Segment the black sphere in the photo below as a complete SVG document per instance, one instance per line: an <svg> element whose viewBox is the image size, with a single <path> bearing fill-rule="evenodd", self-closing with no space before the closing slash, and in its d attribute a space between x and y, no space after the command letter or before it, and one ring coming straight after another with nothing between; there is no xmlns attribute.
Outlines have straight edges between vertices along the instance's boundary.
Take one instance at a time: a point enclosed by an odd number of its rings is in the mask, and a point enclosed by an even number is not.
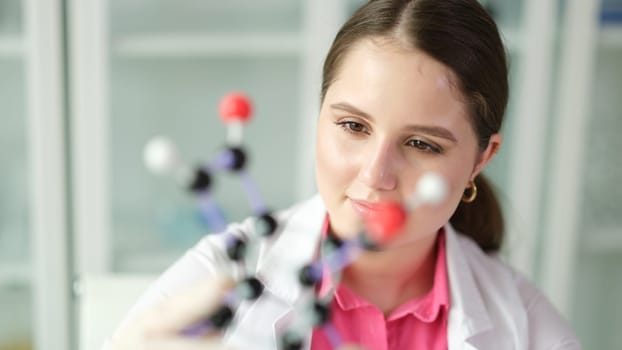
<svg viewBox="0 0 622 350"><path fill-rule="evenodd" d="M381 251L381 247L375 242L366 234L365 233L361 233L357 238L359 243L364 250L371 251Z"/></svg>
<svg viewBox="0 0 622 350"><path fill-rule="evenodd" d="M321 303L322 302L316 301L315 301L313 305L314 320L315 326L322 325L328 322L330 318L330 310L329 305Z"/></svg>
<svg viewBox="0 0 622 350"><path fill-rule="evenodd" d="M332 247L333 248L338 249L344 244L343 240L336 236L332 234L328 234L330 235L327 235L326 242L325 244Z"/></svg>
<svg viewBox="0 0 622 350"><path fill-rule="evenodd" d="M229 325L233 318L234 314L231 308L227 305L223 305L208 319L216 328L221 329L225 328Z"/></svg>
<svg viewBox="0 0 622 350"><path fill-rule="evenodd" d="M302 285L306 287L310 287L314 285L320 281L322 277L322 272L317 270L318 269L311 264L308 264L302 268L299 272L299 280Z"/></svg>
<svg viewBox="0 0 622 350"><path fill-rule="evenodd" d="M284 350L300 350L303 346L303 340L301 336L293 332L289 331L285 333L284 333L281 338L281 348Z"/></svg>
<svg viewBox="0 0 622 350"><path fill-rule="evenodd" d="M276 231L278 224L275 218L269 213L264 213L263 215L259 216L257 224L257 229L260 235L264 237L268 237L272 235Z"/></svg>
<svg viewBox="0 0 622 350"><path fill-rule="evenodd" d="M189 186L189 190L193 192L202 192L208 190L211 184L211 176L206 170L198 167L195 171L194 177L191 182Z"/></svg>
<svg viewBox="0 0 622 350"><path fill-rule="evenodd" d="M229 258L234 261L240 261L244 256L246 252L246 242L239 238L235 237L231 242L227 242L226 252Z"/></svg>
<svg viewBox="0 0 622 350"><path fill-rule="evenodd" d="M246 152L243 148L239 147L228 147L227 149L230 153L232 157L232 161L229 167L229 170L234 171L240 171L244 169L247 163L247 157Z"/></svg>
<svg viewBox="0 0 622 350"><path fill-rule="evenodd" d="M258 298L262 293L264 289L264 287L261 281L260 281L255 277L250 277L248 278L242 282L244 286L248 288L249 292L249 293L245 298L250 300L254 300Z"/></svg>

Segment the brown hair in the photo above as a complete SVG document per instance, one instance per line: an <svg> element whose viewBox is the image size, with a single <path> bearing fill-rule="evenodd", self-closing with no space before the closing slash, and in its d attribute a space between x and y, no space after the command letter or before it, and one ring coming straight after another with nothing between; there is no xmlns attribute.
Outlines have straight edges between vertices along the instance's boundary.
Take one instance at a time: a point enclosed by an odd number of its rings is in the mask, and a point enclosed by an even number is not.
<svg viewBox="0 0 622 350"><path fill-rule="evenodd" d="M353 14L340 30L335 38L324 63L321 97L322 102L327 91L336 78L341 64L350 47L362 39L376 37L389 39L411 48L423 51L451 69L457 79L455 83L465 99L468 106L471 125L476 133L481 152L487 147L491 135L500 131L508 99L508 72L506 54L495 22L477 0L370 0ZM474 239L485 252L499 251L503 239L504 223L500 206L492 188L486 179L480 174L475 181L478 191L477 199L471 203L460 203L450 221L455 228Z"/></svg>

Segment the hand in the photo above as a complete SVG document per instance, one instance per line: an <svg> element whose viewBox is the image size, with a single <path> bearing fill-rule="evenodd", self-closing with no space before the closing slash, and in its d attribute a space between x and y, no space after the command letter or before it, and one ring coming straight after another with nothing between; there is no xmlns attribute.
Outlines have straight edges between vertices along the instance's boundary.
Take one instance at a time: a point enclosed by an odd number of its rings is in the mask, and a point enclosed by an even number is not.
<svg viewBox="0 0 622 350"><path fill-rule="evenodd" d="M123 329L120 334L114 338L107 350L224 350L232 350L222 344L219 332L214 332L207 336L192 337L183 335L183 331L212 315L222 304L225 294L235 286L234 282L229 278L220 277L200 282L183 292L148 310L128 326ZM363 350L359 346L349 345L340 346L337 350Z"/></svg>
<svg viewBox="0 0 622 350"><path fill-rule="evenodd" d="M183 292L150 309L128 326L124 328L121 332L113 341L111 345L112 350L217 350L228 349L222 344L220 335L216 331L208 336L194 337L182 336L181 332L188 327L208 317L221 305L225 293L233 287L234 283L230 278L219 277L206 281L202 281Z"/></svg>

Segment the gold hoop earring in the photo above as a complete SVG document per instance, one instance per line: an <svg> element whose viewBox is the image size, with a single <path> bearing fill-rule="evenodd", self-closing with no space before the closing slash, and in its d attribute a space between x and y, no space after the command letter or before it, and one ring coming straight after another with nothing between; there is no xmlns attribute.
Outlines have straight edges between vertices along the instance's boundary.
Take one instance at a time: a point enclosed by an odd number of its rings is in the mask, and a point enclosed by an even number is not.
<svg viewBox="0 0 622 350"><path fill-rule="evenodd" d="M477 195L477 186L476 186L474 181L472 179L470 182L469 180L469 185L465 191L462 197L462 202L469 203L471 203L476 199Z"/></svg>

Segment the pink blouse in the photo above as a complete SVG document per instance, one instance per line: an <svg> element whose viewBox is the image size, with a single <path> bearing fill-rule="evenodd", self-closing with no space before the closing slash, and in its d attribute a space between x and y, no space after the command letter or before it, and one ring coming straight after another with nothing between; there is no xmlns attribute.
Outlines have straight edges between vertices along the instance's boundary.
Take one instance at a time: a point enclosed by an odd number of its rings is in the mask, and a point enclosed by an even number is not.
<svg viewBox="0 0 622 350"><path fill-rule="evenodd" d="M442 230L438 237L436 249L437 253L433 288L425 295L410 300L398 307L386 318L380 310L341 284L338 287L331 305L331 321L323 327L314 329L312 336L311 350L325 350L334 348L335 343L348 344L355 344L370 350L400 350L409 349L444 350L448 348L447 339L447 325L449 305L450 305L448 287L446 265L445 234ZM325 273L318 290L320 295L332 289L332 282L329 275Z"/></svg>

